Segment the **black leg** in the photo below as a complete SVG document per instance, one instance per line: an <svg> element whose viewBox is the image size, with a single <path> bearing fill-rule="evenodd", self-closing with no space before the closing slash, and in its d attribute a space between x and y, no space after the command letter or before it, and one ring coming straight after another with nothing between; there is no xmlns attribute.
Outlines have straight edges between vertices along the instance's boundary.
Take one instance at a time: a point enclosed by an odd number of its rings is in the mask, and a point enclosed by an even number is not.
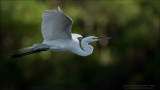
<svg viewBox="0 0 160 90"><path fill-rule="evenodd" d="M40 48L42 49L37 49L35 50L22 53L16 53L9 56L9 58L16 58L28 55L39 52L46 51L50 48Z"/></svg>

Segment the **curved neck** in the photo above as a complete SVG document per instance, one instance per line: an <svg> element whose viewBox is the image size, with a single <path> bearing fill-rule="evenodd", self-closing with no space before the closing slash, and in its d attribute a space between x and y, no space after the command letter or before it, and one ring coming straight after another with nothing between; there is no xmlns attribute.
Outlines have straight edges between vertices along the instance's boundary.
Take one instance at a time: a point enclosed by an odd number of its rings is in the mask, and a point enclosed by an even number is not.
<svg viewBox="0 0 160 90"><path fill-rule="evenodd" d="M81 44L80 42L81 46L82 49L79 49L77 53L75 53L81 56L87 56L91 54L92 54L93 50L93 47L90 45L87 44L90 42L86 42L88 41L84 39L86 38L82 39Z"/></svg>

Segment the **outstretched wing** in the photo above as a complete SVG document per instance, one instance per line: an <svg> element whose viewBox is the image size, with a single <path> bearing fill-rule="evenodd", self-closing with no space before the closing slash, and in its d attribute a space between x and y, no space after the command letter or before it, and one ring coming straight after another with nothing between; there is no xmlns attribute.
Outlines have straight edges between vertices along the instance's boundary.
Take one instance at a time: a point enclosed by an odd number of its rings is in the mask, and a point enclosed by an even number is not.
<svg viewBox="0 0 160 90"><path fill-rule="evenodd" d="M72 39L71 32L72 22L71 18L64 14L58 6L58 12L57 10L49 11L44 11L42 16L43 20L41 30L42 28L42 35L44 39L44 41L48 41L58 39Z"/></svg>

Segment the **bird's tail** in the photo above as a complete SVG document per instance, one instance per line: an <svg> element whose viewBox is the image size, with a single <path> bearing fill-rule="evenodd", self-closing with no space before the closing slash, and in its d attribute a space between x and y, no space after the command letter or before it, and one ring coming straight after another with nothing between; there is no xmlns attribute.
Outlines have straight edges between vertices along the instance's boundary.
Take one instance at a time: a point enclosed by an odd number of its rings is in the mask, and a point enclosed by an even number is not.
<svg viewBox="0 0 160 90"><path fill-rule="evenodd" d="M9 56L9 58L13 58L11 59L16 58L28 55L39 52L45 51L49 49L50 48L40 48L42 49L38 49L26 52L20 53L16 53Z"/></svg>

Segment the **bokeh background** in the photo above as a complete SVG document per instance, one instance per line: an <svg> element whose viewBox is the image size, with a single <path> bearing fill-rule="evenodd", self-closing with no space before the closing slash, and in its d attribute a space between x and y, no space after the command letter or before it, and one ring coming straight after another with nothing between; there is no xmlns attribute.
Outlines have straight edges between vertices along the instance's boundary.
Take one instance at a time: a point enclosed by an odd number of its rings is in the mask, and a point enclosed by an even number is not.
<svg viewBox="0 0 160 90"><path fill-rule="evenodd" d="M55 89L64 90L68 89L91 90L95 89L118 90L125 90L131 88L135 88L140 89L144 88L159 89L160 81L160 22L159 24L160 16L160 0L99 0L45 0L0 0L0 42L1 40L0 49L0 90L57 90ZM74 54L70 52L51 52L47 51L38 53L15 59L9 59L8 56L13 53L22 48L30 46L35 43L41 43L43 40L41 33L42 14L44 10L50 10L57 9L58 6L60 6L64 13L71 17L74 22L73 24L72 31L74 33L78 33L84 36L84 37L92 35L97 36L110 36L113 38L109 40L103 40L90 44L96 48L91 56L83 57ZM133 86L127 87L127 85L141 85L139 86Z"/></svg>

